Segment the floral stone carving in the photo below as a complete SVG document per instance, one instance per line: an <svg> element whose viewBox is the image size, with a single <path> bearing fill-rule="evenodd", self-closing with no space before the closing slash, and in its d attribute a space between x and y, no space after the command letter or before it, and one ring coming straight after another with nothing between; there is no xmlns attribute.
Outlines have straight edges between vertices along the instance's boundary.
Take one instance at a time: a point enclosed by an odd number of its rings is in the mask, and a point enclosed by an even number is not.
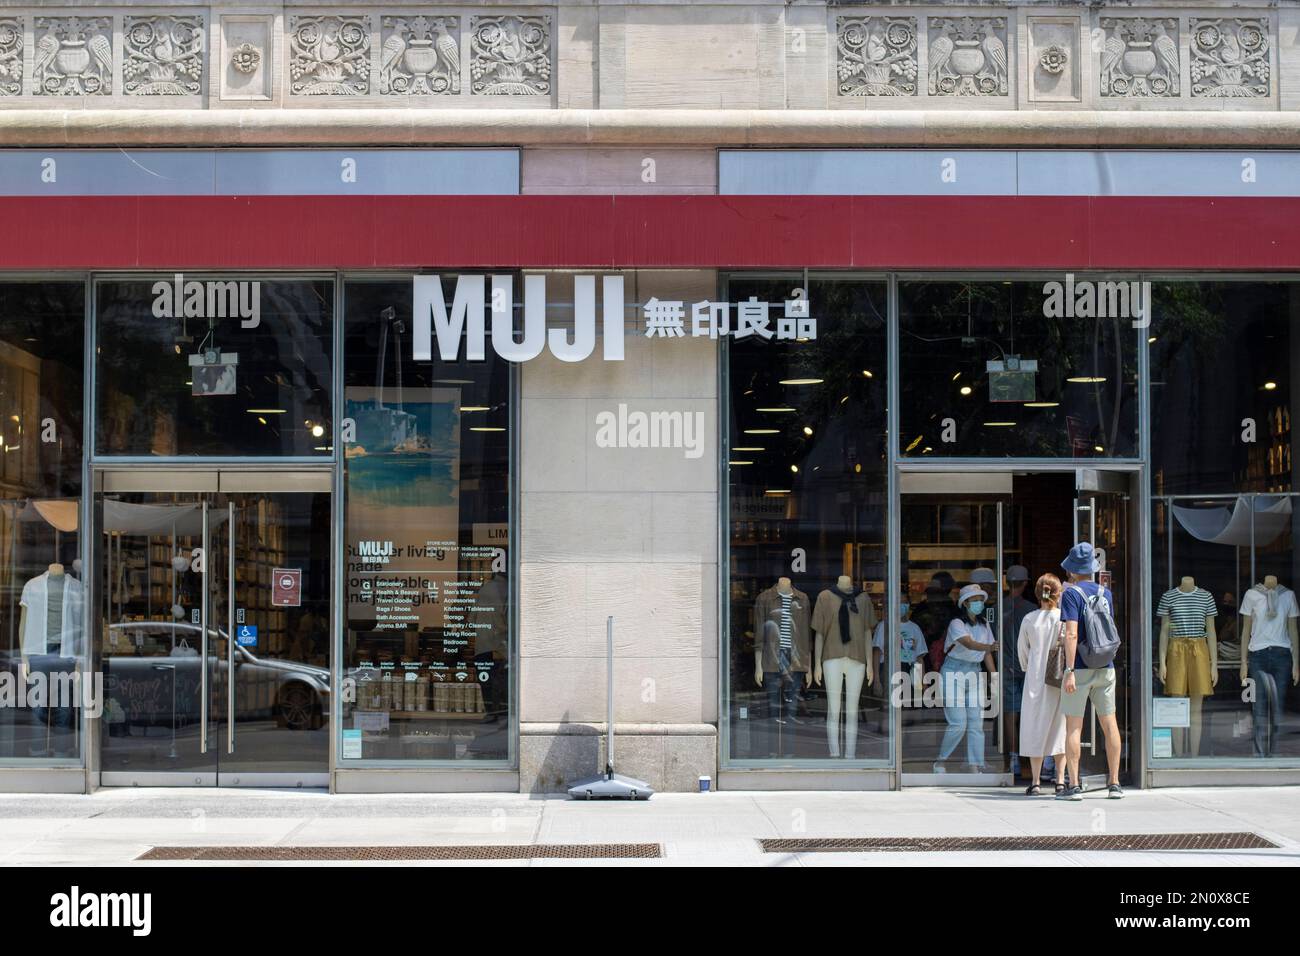
<svg viewBox="0 0 1300 956"><path fill-rule="evenodd" d="M0 96L18 95L22 92L24 35L23 20L16 18L0 17Z"/></svg>
<svg viewBox="0 0 1300 956"><path fill-rule="evenodd" d="M917 19L910 17L888 17L874 16L859 18L837 17L837 55L838 93L844 96L916 95L917 87L918 64Z"/></svg>
<svg viewBox="0 0 1300 956"><path fill-rule="evenodd" d="M251 43L245 42L236 47L231 53L231 64L236 71L246 75L254 73L258 68L262 59L261 51Z"/></svg>
<svg viewBox="0 0 1300 956"><path fill-rule="evenodd" d="M456 17L428 17L421 15L413 18L385 17L383 23L385 34L380 56L380 93L393 95L410 94L443 94L460 92L461 69L459 47L456 37L460 24Z"/></svg>
<svg viewBox="0 0 1300 956"><path fill-rule="evenodd" d="M1270 93L1270 56L1267 19L1201 19L1191 21L1190 77L1193 97L1267 97Z"/></svg>
<svg viewBox="0 0 1300 956"><path fill-rule="evenodd" d="M1102 96L1143 97L1177 96L1179 92L1180 63L1177 40L1178 26L1175 17L1150 20L1143 18L1102 18L1101 27L1106 36L1100 58L1100 81Z"/></svg>
<svg viewBox="0 0 1300 956"><path fill-rule="evenodd" d="M305 15L292 17L289 38L290 91L297 95L364 95L370 92L370 33L365 15Z"/></svg>
<svg viewBox="0 0 1300 956"><path fill-rule="evenodd" d="M1067 50L1059 45L1053 44L1042 50L1039 56L1039 66L1046 72L1054 76L1059 75L1064 72L1069 60L1069 54Z"/></svg>
<svg viewBox="0 0 1300 956"><path fill-rule="evenodd" d="M1001 17L981 18L932 18L928 19L930 43L928 53L929 89L930 95L1006 95L1008 91L1008 62L1006 46L1006 19Z"/></svg>
<svg viewBox="0 0 1300 956"><path fill-rule="evenodd" d="M34 93L41 95L108 95L111 91L113 67L112 60L112 20L107 17L70 17L36 18L36 30L42 34L35 44L33 67Z"/></svg>
<svg viewBox="0 0 1300 956"><path fill-rule="evenodd" d="M550 17L505 15L474 17L471 22L471 91L476 94L499 95L546 95L551 91L551 60Z"/></svg>
<svg viewBox="0 0 1300 956"><path fill-rule="evenodd" d="M202 84L204 39L204 20L198 16L165 16L135 17L127 16L124 22L124 45L123 86L126 93L132 95L180 95L201 93Z"/></svg>

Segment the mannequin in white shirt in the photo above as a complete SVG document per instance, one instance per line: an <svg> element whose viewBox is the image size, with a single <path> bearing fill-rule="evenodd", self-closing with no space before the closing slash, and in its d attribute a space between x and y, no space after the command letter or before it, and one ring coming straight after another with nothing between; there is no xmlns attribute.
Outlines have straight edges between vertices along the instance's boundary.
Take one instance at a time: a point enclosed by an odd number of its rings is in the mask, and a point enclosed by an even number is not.
<svg viewBox="0 0 1300 956"><path fill-rule="evenodd" d="M1189 753L1194 756L1199 754L1202 732L1202 710L1203 696L1189 693L1189 726L1186 735L1174 735L1174 755L1181 756ZM1213 616L1205 618L1205 639L1209 656L1211 685L1216 685L1218 679L1217 656L1217 640ZM1162 616L1159 640L1159 678L1162 683L1166 681L1171 616ZM1189 594L1197 588L1194 577L1183 575L1178 586L1178 590Z"/></svg>
<svg viewBox="0 0 1300 956"><path fill-rule="evenodd" d="M1292 662L1292 684L1300 684L1300 629L1297 625L1297 619L1289 616L1286 621L1288 634L1291 642ZM1248 671L1248 652L1254 617L1247 614L1244 619L1241 637L1241 647L1240 678L1243 685L1246 684ZM1274 575L1266 575L1263 581L1263 587L1270 591L1277 591L1279 586L1278 578Z"/></svg>
<svg viewBox="0 0 1300 956"><path fill-rule="evenodd" d="M1243 687L1249 687L1256 757L1277 756L1277 737L1281 713L1285 707L1285 677L1288 671L1293 685L1300 684L1300 629L1297 625L1296 595L1280 585L1276 575L1265 575L1262 584L1251 589L1243 598L1240 664L1240 679ZM1259 647L1251 648L1253 634Z"/></svg>
<svg viewBox="0 0 1300 956"><path fill-rule="evenodd" d="M22 656L22 676L25 683L30 674L29 660L30 654L24 642ZM49 565L47 571L50 578L63 578L65 574L65 567L60 563L56 562ZM20 606L19 635L26 635L27 613L27 608L24 604ZM62 593L60 589L60 601L62 598Z"/></svg>

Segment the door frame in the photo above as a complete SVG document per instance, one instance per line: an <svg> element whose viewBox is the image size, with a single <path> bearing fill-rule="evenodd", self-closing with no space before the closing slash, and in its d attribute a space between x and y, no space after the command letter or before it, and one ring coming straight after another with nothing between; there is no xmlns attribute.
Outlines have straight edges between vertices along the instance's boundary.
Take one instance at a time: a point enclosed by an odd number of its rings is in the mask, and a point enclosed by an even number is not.
<svg viewBox="0 0 1300 956"><path fill-rule="evenodd" d="M191 461L170 461L104 458L89 462L85 514L89 516L84 526L91 530L83 549L82 577L87 589L83 632L94 637L87 642L91 673L102 673L101 622L97 616L100 584L95 559L100 531L96 519L96 501L105 491L172 493L202 495L225 493L290 492L329 493L331 517L337 492L336 467L333 459L300 459L278 460L197 458ZM86 721L87 771L92 789L119 786L229 788L328 788L335 768L334 721L336 694L331 694L330 713L326 715L329 738L327 765L323 771L303 773L272 771L228 771L222 780L219 749L214 755L215 771L103 771L100 757L103 717ZM338 594L337 528L331 519L329 582L331 637L327 644L332 686L336 686L335 647L332 632ZM219 746L215 735L208 745ZM206 695L201 704L206 712Z"/></svg>
<svg viewBox="0 0 1300 956"><path fill-rule="evenodd" d="M982 460L974 459L920 460L896 459L888 474L889 498L887 537L889 553L887 595L898 595L902 586L901 510L905 475L941 475L956 483L956 493L976 494L983 483L990 494L1003 493L1002 489L1015 473L1075 474L1075 496L1085 481L1084 473L1095 473L1103 479L1112 475L1127 480L1130 502L1127 531L1131 544L1126 548L1131 590L1128 618L1132 655L1127 691L1129 701L1127 734L1130 784L1136 789L1144 785L1147 769L1147 751L1143 729L1148 726L1144 679L1151 657L1150 636L1148 624L1151 602L1149 577L1141 569L1149 565L1151 527L1147 467L1139 460L1088 460L1085 464L1071 460L1017 459ZM902 721L905 708L891 707L891 732L895 778L900 789L909 786L1004 786L1004 774L907 774L904 780L902 746ZM897 660L901 650L901 635L897 614L886 614L889 660Z"/></svg>

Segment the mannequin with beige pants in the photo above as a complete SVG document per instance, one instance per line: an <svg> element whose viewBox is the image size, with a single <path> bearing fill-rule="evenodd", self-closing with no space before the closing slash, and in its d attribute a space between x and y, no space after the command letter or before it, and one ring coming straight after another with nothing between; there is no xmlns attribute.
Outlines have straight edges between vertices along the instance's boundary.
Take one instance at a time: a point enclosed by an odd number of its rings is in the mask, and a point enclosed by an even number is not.
<svg viewBox="0 0 1300 956"><path fill-rule="evenodd" d="M812 619L812 629L816 636L815 644L813 684L820 684L825 680L827 699L827 738L829 755L833 758L855 759L860 701L863 685L871 686L873 679L868 666L870 655L869 638L876 624L873 606L866 592L854 592L852 578L842 574L834 587L822 591L818 596ZM840 747L841 712L844 716L844 748Z"/></svg>

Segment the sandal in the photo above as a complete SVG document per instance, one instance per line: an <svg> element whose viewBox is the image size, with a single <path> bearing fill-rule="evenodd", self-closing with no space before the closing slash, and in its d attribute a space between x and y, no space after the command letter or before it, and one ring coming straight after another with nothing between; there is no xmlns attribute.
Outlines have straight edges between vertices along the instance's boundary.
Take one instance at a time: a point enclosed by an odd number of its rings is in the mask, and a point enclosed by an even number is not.
<svg viewBox="0 0 1300 956"><path fill-rule="evenodd" d="M1038 783L1032 783L1026 788L1025 793L1026 796L1041 796L1041 789Z"/></svg>
<svg viewBox="0 0 1300 956"><path fill-rule="evenodd" d="M1064 783L1055 783L1055 795L1060 796L1067 788Z"/></svg>

